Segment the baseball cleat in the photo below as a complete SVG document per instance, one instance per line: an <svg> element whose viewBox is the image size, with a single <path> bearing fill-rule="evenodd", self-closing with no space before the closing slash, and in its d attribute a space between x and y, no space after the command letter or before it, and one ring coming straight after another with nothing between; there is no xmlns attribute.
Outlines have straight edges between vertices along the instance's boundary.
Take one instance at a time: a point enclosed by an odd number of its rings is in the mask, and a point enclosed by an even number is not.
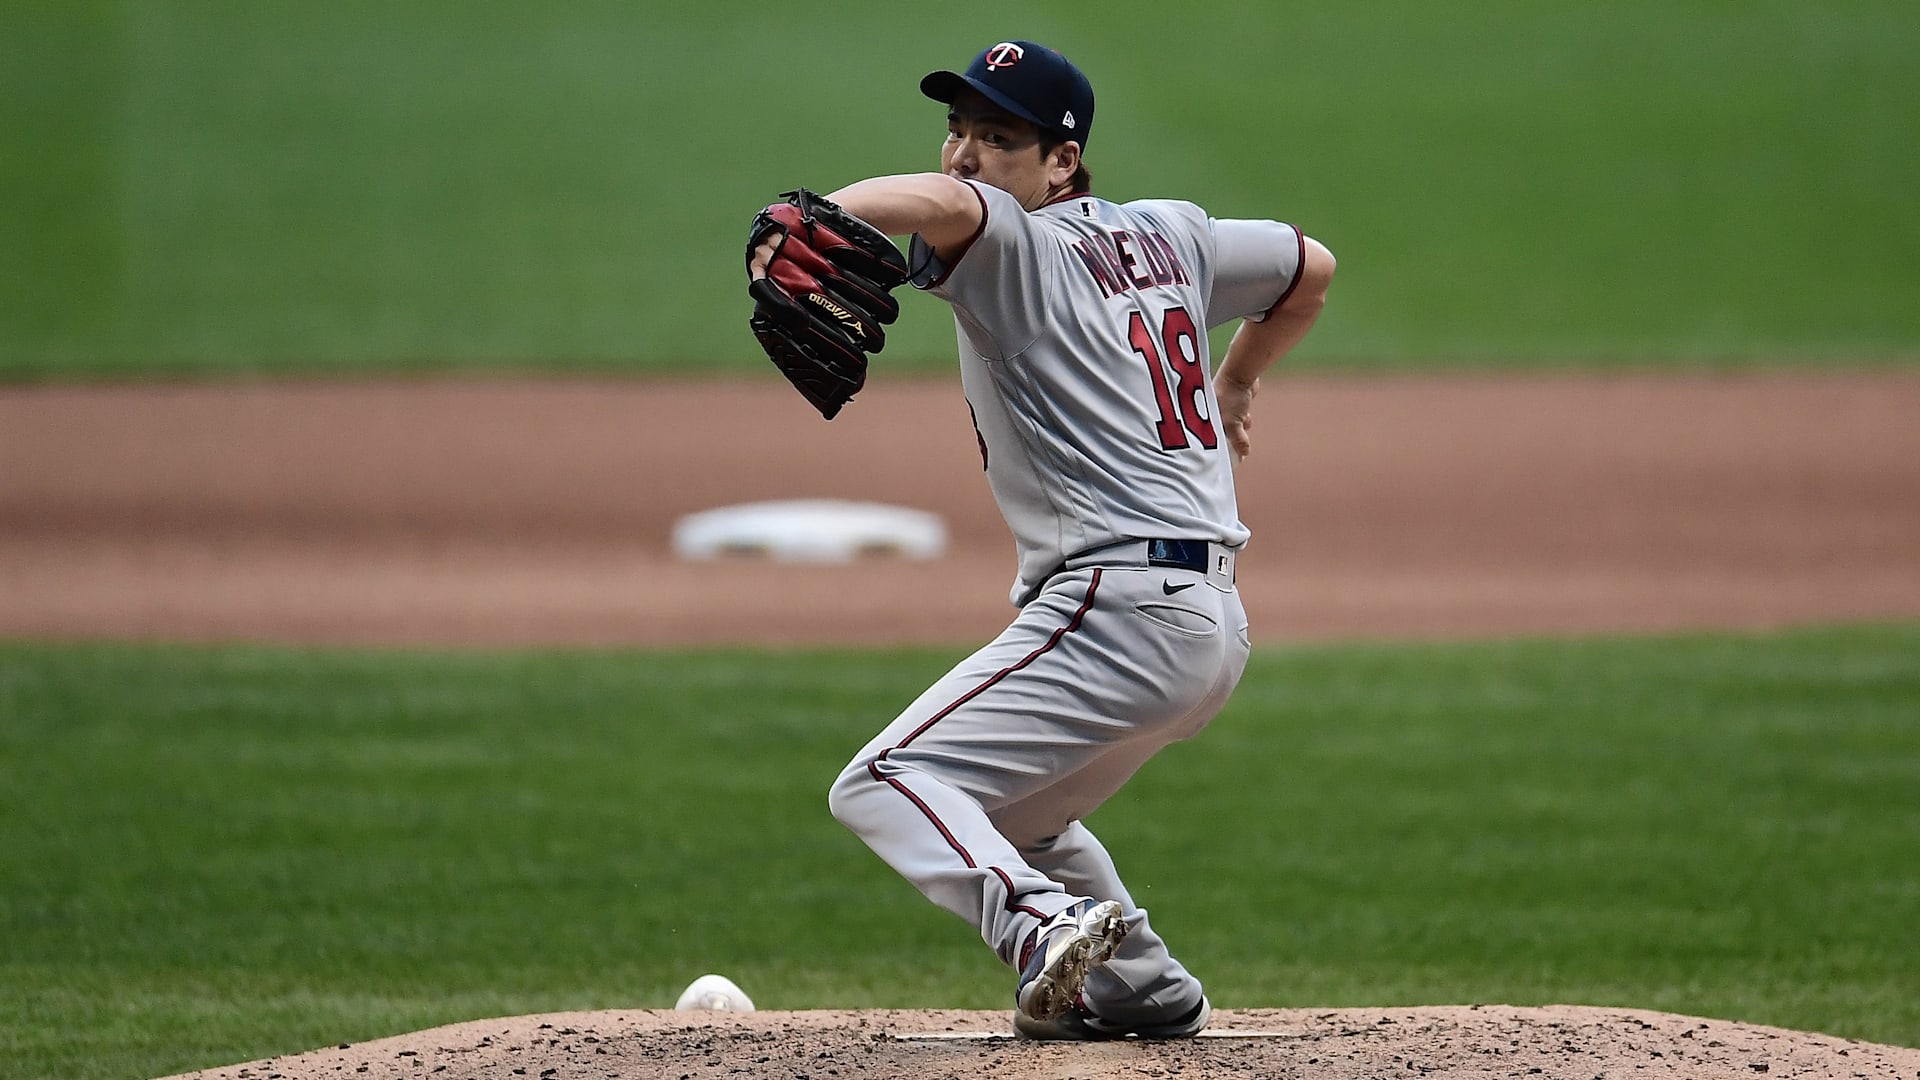
<svg viewBox="0 0 1920 1080"><path fill-rule="evenodd" d="M1204 996L1198 1005L1178 1019L1154 1023L1122 1023L1104 1020L1094 1014L1079 1000L1067 1010L1051 1020L1039 1020L1016 1010L1013 1024L1016 1034L1026 1039L1060 1041L1100 1041L1133 1038L1152 1040L1192 1038L1207 1026L1211 1015L1210 1003Z"/></svg>
<svg viewBox="0 0 1920 1080"><path fill-rule="evenodd" d="M1118 901L1087 902L1068 909L1043 922L1035 932L1034 943L1021 975L1016 994L1017 1013L1038 1021L1052 1020L1073 1009L1090 971L1111 959L1128 930Z"/></svg>

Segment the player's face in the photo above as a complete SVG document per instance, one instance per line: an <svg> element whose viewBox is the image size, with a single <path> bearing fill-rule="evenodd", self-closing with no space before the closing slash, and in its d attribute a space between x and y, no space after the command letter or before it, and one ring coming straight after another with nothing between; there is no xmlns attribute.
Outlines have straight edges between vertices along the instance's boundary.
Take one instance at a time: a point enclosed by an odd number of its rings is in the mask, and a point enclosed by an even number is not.
<svg viewBox="0 0 1920 1080"><path fill-rule="evenodd" d="M1077 144L1063 144L1047 154L1040 153L1040 131L1032 124L998 108L976 93L963 94L948 109L948 134L941 151L942 172L957 178L977 180L1013 194L1029 211L1043 204L1073 175L1074 165L1062 166L1061 162L1077 152Z"/></svg>

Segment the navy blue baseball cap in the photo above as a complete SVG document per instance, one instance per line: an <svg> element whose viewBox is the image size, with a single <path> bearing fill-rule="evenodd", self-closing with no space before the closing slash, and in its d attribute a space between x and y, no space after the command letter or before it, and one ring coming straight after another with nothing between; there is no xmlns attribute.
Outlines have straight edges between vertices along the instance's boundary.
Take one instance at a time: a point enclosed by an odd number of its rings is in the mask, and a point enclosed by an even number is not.
<svg viewBox="0 0 1920 1080"><path fill-rule="evenodd" d="M1086 75L1057 51L1032 41L1002 41L982 51L963 73L943 70L930 73L921 80L920 90L932 100L950 104L966 89L975 90L997 106L1062 138L1086 146L1094 114L1094 94Z"/></svg>

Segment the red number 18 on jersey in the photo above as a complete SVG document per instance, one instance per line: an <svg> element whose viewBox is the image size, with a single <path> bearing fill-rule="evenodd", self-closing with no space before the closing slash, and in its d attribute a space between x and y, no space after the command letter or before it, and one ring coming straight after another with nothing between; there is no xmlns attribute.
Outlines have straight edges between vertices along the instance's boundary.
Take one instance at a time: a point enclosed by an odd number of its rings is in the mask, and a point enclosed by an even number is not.
<svg viewBox="0 0 1920 1080"><path fill-rule="evenodd" d="M1133 349L1145 362L1153 385L1158 412L1157 431L1163 450L1187 449L1189 432L1208 451L1217 448L1217 434L1206 404L1206 369L1200 358L1199 333L1189 313L1182 307L1173 307L1163 315L1157 344L1144 316L1137 310L1130 313L1129 339ZM1170 389L1167 372L1170 365L1175 381Z"/></svg>

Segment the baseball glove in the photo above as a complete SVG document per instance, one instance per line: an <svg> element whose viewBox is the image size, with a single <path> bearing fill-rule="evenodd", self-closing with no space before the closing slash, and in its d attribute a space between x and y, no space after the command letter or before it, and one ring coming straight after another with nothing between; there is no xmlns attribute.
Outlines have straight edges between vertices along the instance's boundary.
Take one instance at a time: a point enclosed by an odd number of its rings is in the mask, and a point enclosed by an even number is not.
<svg viewBox="0 0 1920 1080"><path fill-rule="evenodd" d="M749 326L770 359L803 396L829 420L864 386L870 353L879 353L886 342L881 325L895 322L900 308L889 292L908 280L906 260L889 237L820 195L800 188L756 214L746 243L749 268L757 248L770 239L776 246L765 277L750 281L749 294L756 303Z"/></svg>

